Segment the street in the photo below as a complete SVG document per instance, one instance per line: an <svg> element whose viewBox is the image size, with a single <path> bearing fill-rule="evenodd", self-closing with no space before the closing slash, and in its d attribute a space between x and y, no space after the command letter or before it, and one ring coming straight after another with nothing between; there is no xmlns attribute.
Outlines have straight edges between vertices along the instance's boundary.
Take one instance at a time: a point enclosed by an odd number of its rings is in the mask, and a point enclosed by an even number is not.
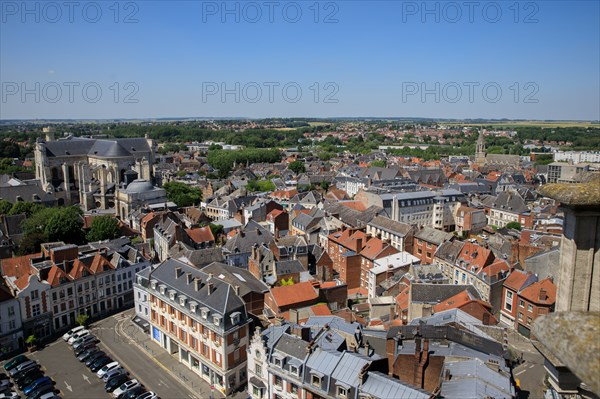
<svg viewBox="0 0 600 399"><path fill-rule="evenodd" d="M513 349L518 355L522 354L524 362L518 366L514 368L513 373L514 378L519 380L521 390L527 392L529 399L540 399L544 397L544 379L546 375L546 371L544 367L544 358L535 348L528 339L522 336L514 330L509 330L508 337L509 347Z"/></svg>

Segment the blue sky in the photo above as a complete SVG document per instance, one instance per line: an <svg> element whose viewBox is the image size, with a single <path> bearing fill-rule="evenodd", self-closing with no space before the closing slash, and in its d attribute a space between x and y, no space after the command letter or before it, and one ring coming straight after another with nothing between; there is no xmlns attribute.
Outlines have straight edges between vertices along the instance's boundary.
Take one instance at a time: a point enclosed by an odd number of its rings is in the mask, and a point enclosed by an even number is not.
<svg viewBox="0 0 600 399"><path fill-rule="evenodd" d="M1 0L0 39L0 118L124 118L212 116L283 117L381 116L459 118L600 119L600 6L598 1L474 2L473 9L461 2L345 1L250 2L152 1L122 2L104 1L80 2L71 10L61 2L15 2Z"/></svg>

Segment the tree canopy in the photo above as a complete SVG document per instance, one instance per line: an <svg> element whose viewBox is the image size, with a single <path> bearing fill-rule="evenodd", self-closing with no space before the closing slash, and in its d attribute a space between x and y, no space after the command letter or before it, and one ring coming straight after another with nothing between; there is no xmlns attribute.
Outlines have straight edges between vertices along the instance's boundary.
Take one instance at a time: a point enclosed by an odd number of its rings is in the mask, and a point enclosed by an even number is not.
<svg viewBox="0 0 600 399"><path fill-rule="evenodd" d="M109 215L103 215L97 217L93 219L90 230L86 237L88 241L100 241L113 239L119 237L120 233L118 222L113 216Z"/></svg>
<svg viewBox="0 0 600 399"><path fill-rule="evenodd" d="M293 161L288 165L288 169L292 171L296 174L304 173L306 170L304 163L301 161Z"/></svg>
<svg viewBox="0 0 600 399"><path fill-rule="evenodd" d="M167 193L167 198L172 201L179 207L187 207L197 205L199 204L202 198L202 193L200 189L181 182L169 182L163 185L163 187Z"/></svg>

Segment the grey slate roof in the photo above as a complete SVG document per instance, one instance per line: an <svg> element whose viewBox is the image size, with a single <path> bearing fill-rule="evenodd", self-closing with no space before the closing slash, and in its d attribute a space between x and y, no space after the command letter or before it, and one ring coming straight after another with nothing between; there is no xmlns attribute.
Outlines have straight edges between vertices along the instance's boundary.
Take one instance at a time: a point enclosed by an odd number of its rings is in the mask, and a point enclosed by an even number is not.
<svg viewBox="0 0 600 399"><path fill-rule="evenodd" d="M206 273L213 273L214 278L217 278L230 284L233 286L240 286L240 295L243 296L251 292L261 293L265 293L269 291L268 286L258 279L247 270L237 267L218 262L214 262L200 269Z"/></svg>
<svg viewBox="0 0 600 399"><path fill-rule="evenodd" d="M457 294L467 289L476 299L481 299L480 295L473 285L437 284L423 284L415 283L411 285L411 302L438 303Z"/></svg>
<svg viewBox="0 0 600 399"><path fill-rule="evenodd" d="M428 227L423 227L415 232L414 236L419 239L428 242L439 245L444 241L448 240L453 237L453 235L440 230L438 230Z"/></svg>
<svg viewBox="0 0 600 399"><path fill-rule="evenodd" d="M445 362L444 369L449 371L452 378L448 381L442 381L441 393L444 398L477 398L492 397L496 399L505 398L509 399L514 397L515 392L510 381L509 376L493 371L479 359L469 359L471 360Z"/></svg>
<svg viewBox="0 0 600 399"><path fill-rule="evenodd" d="M155 279L157 283L156 290L149 289L155 295L170 303L177 308L181 308L178 297L183 294L187 299L185 307L187 313L191 313L190 302L197 302L196 316L201 318L201 309L206 306L212 314L219 314L224 318L217 328L226 331L233 327L229 316L236 311L242 314L241 319L245 322L247 317L244 303L241 298L237 296L231 285L217 278L210 279L208 274L190 265L173 259L168 259L156 266L150 274L150 284ZM192 278L200 277L202 284L200 290L196 292L194 283L187 284L186 273L191 273ZM175 290L177 295L174 301L169 300L169 290ZM160 294L159 287L164 284L167 288L164 295ZM176 278L175 271L177 267L181 268L181 274ZM208 291L208 282L212 282L213 288L212 292Z"/></svg>
<svg viewBox="0 0 600 399"><path fill-rule="evenodd" d="M398 380L376 371L371 371L367 373L367 378L365 382L361 387L361 391L370 395L375 399L428 399L431 395L425 391L409 385Z"/></svg>
<svg viewBox="0 0 600 399"><path fill-rule="evenodd" d="M355 387L359 385L359 376L361 368L375 360L381 359L377 354L369 358L362 354L353 352L346 351L343 354L334 371L331 375L332 378L336 380L336 383L342 383L351 387Z"/></svg>
<svg viewBox="0 0 600 399"><path fill-rule="evenodd" d="M296 359L300 360L304 360L307 354L306 349L309 343L298 337L285 333L281 337L277 342L274 347L275 351L281 352L287 356L290 356Z"/></svg>
<svg viewBox="0 0 600 399"><path fill-rule="evenodd" d="M125 157L133 156L134 157L140 157L147 153L151 152L148 142L143 138L103 139L97 139L70 137L71 138L45 142L46 154L49 157L80 155L88 155L102 158Z"/></svg>
<svg viewBox="0 0 600 399"><path fill-rule="evenodd" d="M280 275L299 273L305 271L303 266L296 258L291 260L287 260L275 262L276 275Z"/></svg>
<svg viewBox="0 0 600 399"><path fill-rule="evenodd" d="M368 224L379 228L390 233L401 236L405 236L409 234L412 230L412 226L408 224L400 222L395 221L385 216L375 216Z"/></svg>

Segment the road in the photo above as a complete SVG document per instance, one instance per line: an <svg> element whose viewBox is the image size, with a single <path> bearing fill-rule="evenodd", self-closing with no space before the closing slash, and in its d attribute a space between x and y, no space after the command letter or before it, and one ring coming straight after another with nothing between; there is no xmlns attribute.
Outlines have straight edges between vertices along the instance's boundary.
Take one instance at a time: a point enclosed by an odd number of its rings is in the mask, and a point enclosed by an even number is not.
<svg viewBox="0 0 600 399"><path fill-rule="evenodd" d="M149 347L145 348L144 335L138 328L130 323L131 312L127 311L107 318L95 323L91 328L92 332L100 338L103 349L123 366L149 390L153 391L162 399L180 399L184 398L199 399L209 398L208 391L203 390L198 383L185 376L181 377L187 385L176 379L179 373L175 370L170 369L161 361L161 357L170 357L168 353Z"/></svg>
<svg viewBox="0 0 600 399"><path fill-rule="evenodd" d="M535 349L530 340L522 336L513 330L509 330L508 339L509 347L513 349L518 355L522 354L524 362L518 366L514 368L513 373L514 378L519 380L521 389L527 393L529 399L539 399L543 398L545 389L544 380L546 375L546 371L544 367L544 357Z"/></svg>

